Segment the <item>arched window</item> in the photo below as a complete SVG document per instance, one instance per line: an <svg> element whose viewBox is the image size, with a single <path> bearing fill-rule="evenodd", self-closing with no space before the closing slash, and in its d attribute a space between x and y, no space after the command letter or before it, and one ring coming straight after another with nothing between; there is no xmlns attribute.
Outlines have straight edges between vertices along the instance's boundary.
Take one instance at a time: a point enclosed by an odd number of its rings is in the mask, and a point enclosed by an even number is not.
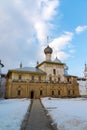
<svg viewBox="0 0 87 130"><path fill-rule="evenodd" d="M52 82L52 77L49 77L49 81Z"/></svg>
<svg viewBox="0 0 87 130"><path fill-rule="evenodd" d="M38 76L38 80L41 81L41 76Z"/></svg>
<svg viewBox="0 0 87 130"><path fill-rule="evenodd" d="M54 91L52 91L52 95L54 95Z"/></svg>
<svg viewBox="0 0 87 130"><path fill-rule="evenodd" d="M70 95L70 90L68 90L68 95Z"/></svg>
<svg viewBox="0 0 87 130"><path fill-rule="evenodd" d="M18 96L22 95L21 94L21 90L18 90L17 93Z"/></svg>
<svg viewBox="0 0 87 130"><path fill-rule="evenodd" d="M73 91L73 96L75 93L73 89Z"/></svg>
<svg viewBox="0 0 87 130"><path fill-rule="evenodd" d="M31 78L32 81L34 81L34 75L32 75Z"/></svg>
<svg viewBox="0 0 87 130"><path fill-rule="evenodd" d="M55 76L56 72L56 69L53 69L53 73Z"/></svg>
<svg viewBox="0 0 87 130"><path fill-rule="evenodd" d="M70 80L71 79L67 78L67 82L70 82Z"/></svg>
<svg viewBox="0 0 87 130"><path fill-rule="evenodd" d="M40 90L40 96L42 96L42 90Z"/></svg>
<svg viewBox="0 0 87 130"><path fill-rule="evenodd" d="M22 78L21 73L19 76L19 80L23 79Z"/></svg>
<svg viewBox="0 0 87 130"><path fill-rule="evenodd" d="M58 76L58 82L62 81L61 80L60 76Z"/></svg>
<svg viewBox="0 0 87 130"><path fill-rule="evenodd" d="M60 90L58 90L58 95L60 95Z"/></svg>
<svg viewBox="0 0 87 130"><path fill-rule="evenodd" d="M19 87L17 91L17 95L20 96L21 94L21 88Z"/></svg>

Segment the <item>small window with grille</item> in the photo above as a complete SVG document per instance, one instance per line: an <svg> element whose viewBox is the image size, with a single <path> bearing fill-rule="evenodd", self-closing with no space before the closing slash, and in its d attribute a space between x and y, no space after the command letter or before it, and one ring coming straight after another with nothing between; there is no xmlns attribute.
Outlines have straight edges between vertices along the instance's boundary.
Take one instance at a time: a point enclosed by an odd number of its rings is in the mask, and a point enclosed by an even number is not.
<svg viewBox="0 0 87 130"><path fill-rule="evenodd" d="M53 74L56 74L56 69L53 69Z"/></svg>
<svg viewBox="0 0 87 130"><path fill-rule="evenodd" d="M58 90L58 95L60 95L60 90Z"/></svg>
<svg viewBox="0 0 87 130"><path fill-rule="evenodd" d="M52 95L54 95L54 91L52 91Z"/></svg>
<svg viewBox="0 0 87 130"><path fill-rule="evenodd" d="M42 90L40 90L40 96L42 96Z"/></svg>
<svg viewBox="0 0 87 130"><path fill-rule="evenodd" d="M34 80L34 76L32 74L31 80L33 81Z"/></svg>
<svg viewBox="0 0 87 130"><path fill-rule="evenodd" d="M23 79L22 78L21 73L19 76L19 80Z"/></svg>

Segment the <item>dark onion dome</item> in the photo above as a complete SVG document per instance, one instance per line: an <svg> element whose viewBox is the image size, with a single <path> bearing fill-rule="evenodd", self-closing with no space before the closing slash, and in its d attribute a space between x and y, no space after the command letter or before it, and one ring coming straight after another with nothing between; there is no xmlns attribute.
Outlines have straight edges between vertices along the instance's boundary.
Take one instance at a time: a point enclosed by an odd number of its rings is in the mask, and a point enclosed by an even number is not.
<svg viewBox="0 0 87 130"><path fill-rule="evenodd" d="M53 51L52 48L49 47L49 44L44 50L45 55L46 54L48 53L52 54Z"/></svg>

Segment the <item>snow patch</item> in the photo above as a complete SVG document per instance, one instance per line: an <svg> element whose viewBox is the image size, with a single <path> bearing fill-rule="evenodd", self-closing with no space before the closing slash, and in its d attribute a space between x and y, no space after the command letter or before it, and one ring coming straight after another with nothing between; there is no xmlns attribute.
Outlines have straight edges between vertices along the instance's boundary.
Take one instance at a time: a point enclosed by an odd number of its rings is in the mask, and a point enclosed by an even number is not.
<svg viewBox="0 0 87 130"><path fill-rule="evenodd" d="M48 99L50 98L42 98L42 102L43 104L46 108L54 121L57 124L58 130L87 130L87 98L79 98L67 99L51 98L51 100Z"/></svg>
<svg viewBox="0 0 87 130"><path fill-rule="evenodd" d="M0 100L0 130L20 130L20 127L24 117L30 104L30 100L28 99L8 99L6 100Z"/></svg>

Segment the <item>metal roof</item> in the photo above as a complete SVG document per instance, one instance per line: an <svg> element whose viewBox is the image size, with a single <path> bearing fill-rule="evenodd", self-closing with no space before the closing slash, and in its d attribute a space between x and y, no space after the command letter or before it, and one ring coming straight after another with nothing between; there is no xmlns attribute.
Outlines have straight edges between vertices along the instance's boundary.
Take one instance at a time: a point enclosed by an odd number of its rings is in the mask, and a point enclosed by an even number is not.
<svg viewBox="0 0 87 130"><path fill-rule="evenodd" d="M54 61L53 62L57 63L61 63L61 61L56 57Z"/></svg>
<svg viewBox="0 0 87 130"><path fill-rule="evenodd" d="M43 64L45 63L50 64L54 64L65 65L65 63L53 61L44 61L42 62L36 66L37 68Z"/></svg>
<svg viewBox="0 0 87 130"><path fill-rule="evenodd" d="M69 76L67 71L64 71L64 76Z"/></svg>
<svg viewBox="0 0 87 130"><path fill-rule="evenodd" d="M25 67L21 68L17 68L9 71L17 71L30 72L41 73L45 73L45 72L35 67Z"/></svg>

